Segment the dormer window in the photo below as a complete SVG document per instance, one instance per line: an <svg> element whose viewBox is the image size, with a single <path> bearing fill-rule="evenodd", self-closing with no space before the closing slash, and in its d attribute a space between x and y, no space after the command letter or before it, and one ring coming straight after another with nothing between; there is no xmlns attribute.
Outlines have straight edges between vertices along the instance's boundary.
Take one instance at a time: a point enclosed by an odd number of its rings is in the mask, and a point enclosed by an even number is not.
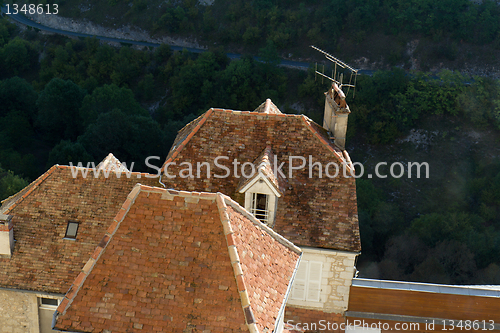
<svg viewBox="0 0 500 333"><path fill-rule="evenodd" d="M66 239L70 239L75 240L77 236L79 226L79 222L69 221L67 225L65 236L64 238Z"/></svg>
<svg viewBox="0 0 500 333"><path fill-rule="evenodd" d="M254 162L255 169L255 173L248 177L243 176L237 189L238 193L245 193L245 208L260 221L265 224L272 227L275 219L278 199L283 195L283 191L285 180L273 173L271 161L273 163L275 157L270 147L267 147Z"/></svg>
<svg viewBox="0 0 500 333"><path fill-rule="evenodd" d="M263 223L268 224L269 222L269 195L261 193L251 193L252 197L250 212L258 219Z"/></svg>

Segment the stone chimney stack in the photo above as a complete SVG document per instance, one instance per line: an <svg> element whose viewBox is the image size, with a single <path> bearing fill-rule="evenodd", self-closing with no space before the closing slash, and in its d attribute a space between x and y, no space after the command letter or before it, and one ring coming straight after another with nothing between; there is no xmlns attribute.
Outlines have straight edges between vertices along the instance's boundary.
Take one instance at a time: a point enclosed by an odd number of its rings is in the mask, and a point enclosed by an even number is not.
<svg viewBox="0 0 500 333"><path fill-rule="evenodd" d="M12 216L8 215L0 214L0 257L11 257L14 245L13 227L12 220Z"/></svg>
<svg viewBox="0 0 500 333"><path fill-rule="evenodd" d="M338 87L336 83L332 83L332 87L325 93L325 107L323 127L328 131L331 137L333 137L335 143L340 149L345 150L345 146L347 126L348 116L350 112L349 108L345 100L345 95L342 90Z"/></svg>

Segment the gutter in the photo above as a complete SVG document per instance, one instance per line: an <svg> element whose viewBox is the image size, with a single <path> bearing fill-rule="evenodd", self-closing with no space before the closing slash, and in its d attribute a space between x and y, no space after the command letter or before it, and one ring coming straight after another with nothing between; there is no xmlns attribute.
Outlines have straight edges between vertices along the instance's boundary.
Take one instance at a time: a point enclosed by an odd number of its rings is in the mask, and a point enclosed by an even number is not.
<svg viewBox="0 0 500 333"><path fill-rule="evenodd" d="M284 314L288 298L291 292L293 283L294 280L303 254L303 252L301 252L298 259L289 284L283 300L283 303L279 311L275 325L275 329L274 329L273 333L281 333L282 330L278 331L279 326L282 316L284 322Z"/></svg>

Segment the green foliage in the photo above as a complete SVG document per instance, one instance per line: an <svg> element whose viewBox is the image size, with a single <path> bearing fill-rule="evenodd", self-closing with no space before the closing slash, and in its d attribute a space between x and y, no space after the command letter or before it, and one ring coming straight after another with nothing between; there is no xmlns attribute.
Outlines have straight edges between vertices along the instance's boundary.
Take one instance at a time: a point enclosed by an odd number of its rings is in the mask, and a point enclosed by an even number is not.
<svg viewBox="0 0 500 333"><path fill-rule="evenodd" d="M386 143L390 142L416 124L420 117L434 115L457 115L459 111L458 104L462 95L467 95L470 89L464 85L466 78L460 74L447 71L440 72L437 77L422 73L416 73L411 77L398 68L391 71L377 72L371 77L360 77L358 84L355 100L350 103L351 107L357 111L353 118L356 127L362 128L369 136L369 140L374 143Z"/></svg>
<svg viewBox="0 0 500 333"><path fill-rule="evenodd" d="M433 214L424 215L414 220L411 226L411 232L414 233L428 245L434 247L440 241L446 239L451 239L465 243L471 234L482 225L482 221L475 216L471 216L464 213L455 213L441 214L431 213Z"/></svg>
<svg viewBox="0 0 500 333"><path fill-rule="evenodd" d="M10 74L17 75L26 71L36 62L37 53L30 44L26 41L17 37L8 42L0 51L0 56L1 56L6 73Z"/></svg>
<svg viewBox="0 0 500 333"><path fill-rule="evenodd" d="M0 161L2 161L2 166L7 170L12 170L16 174L22 177L25 177L32 180L37 178L41 174L38 170L36 160L33 154L23 154L11 148L7 149L6 150L4 146L0 151Z"/></svg>
<svg viewBox="0 0 500 333"><path fill-rule="evenodd" d="M114 109L118 109L126 115L137 115L148 116L147 111L144 110L135 99L133 93L130 89L120 88L114 84L111 84L96 88L91 95L87 95L83 100L80 112L80 116L83 121L84 128L95 122L100 115L111 111Z"/></svg>
<svg viewBox="0 0 500 333"><path fill-rule="evenodd" d="M483 127L492 124L500 130L500 87L499 82L489 78L479 77L475 77L473 83L459 94L457 100L458 108L466 118L470 119L474 124Z"/></svg>
<svg viewBox="0 0 500 333"><path fill-rule="evenodd" d="M0 109L0 117L6 115L10 112L17 111L22 113L31 124L36 116L36 102L38 98L38 94L26 80L18 77L13 77L0 82L0 105L2 106Z"/></svg>
<svg viewBox="0 0 500 333"><path fill-rule="evenodd" d="M265 47L260 49L260 57L265 63L277 65L280 61L280 59L275 44L272 40L268 40Z"/></svg>
<svg viewBox="0 0 500 333"><path fill-rule="evenodd" d="M38 125L42 131L46 134L47 138L50 142L58 142L61 138L75 140L82 131L81 119L78 113L85 95L85 91L71 81L54 78L47 84L41 93L36 103L39 109L38 118Z"/></svg>
<svg viewBox="0 0 500 333"><path fill-rule="evenodd" d="M9 148L22 149L29 149L33 141L34 133L32 125L27 117L21 111L11 111L5 116L0 118L0 123L7 125L0 130L0 146L3 149Z"/></svg>
<svg viewBox="0 0 500 333"><path fill-rule="evenodd" d="M404 229L404 218L399 208L394 204L387 201L384 194L378 189L374 185L370 179L357 179L356 183L356 187L358 202L359 218L361 238L363 248L368 249L370 253L382 256L385 249L386 243L391 236Z"/></svg>
<svg viewBox="0 0 500 333"><path fill-rule="evenodd" d="M158 64L162 64L166 63L169 60L172 55L172 51L169 45L167 44L161 44L160 46L155 49L154 55L154 59Z"/></svg>
<svg viewBox="0 0 500 333"><path fill-rule="evenodd" d="M77 142L73 142L65 140L61 140L59 144L55 145L53 149L50 151L48 160L47 164L47 168L49 168L53 165L57 164L62 165L69 165L70 162L76 165L80 162L84 163L93 161L92 156L88 154L83 145Z"/></svg>
<svg viewBox="0 0 500 333"><path fill-rule="evenodd" d="M150 73L144 77L144 79L139 82L137 90L138 92L137 94L140 100L150 100L153 96L155 87L154 76Z"/></svg>
<svg viewBox="0 0 500 333"><path fill-rule="evenodd" d="M195 60L188 59L180 71L171 77L170 82L173 91L168 101L177 116L181 118L189 114L198 114L205 111L209 108L218 105L224 105L228 108L254 110L256 101L263 101L267 98L272 98L275 102L285 93L287 79L283 72L274 66L256 61L249 57L245 57L240 60L228 63L228 58L217 53L203 53ZM199 96L199 98L191 98L191 96Z"/></svg>
<svg viewBox="0 0 500 333"><path fill-rule="evenodd" d="M7 19L1 18L0 19L0 47L4 46L5 44L9 42L10 37L13 32L15 28L15 25L8 22Z"/></svg>
<svg viewBox="0 0 500 333"><path fill-rule="evenodd" d="M1 201L10 196L16 193L21 190L28 185L28 181L16 175L11 171L5 171L0 165L0 201Z"/></svg>
<svg viewBox="0 0 500 333"><path fill-rule="evenodd" d="M163 134L158 124L149 117L131 114L128 114L118 109L113 109L112 111L100 114L96 122L90 125L84 134L77 140L95 160L103 159L109 152L113 152L121 161L134 162L138 170L145 170L145 158L148 156L163 156L168 147L164 147Z"/></svg>

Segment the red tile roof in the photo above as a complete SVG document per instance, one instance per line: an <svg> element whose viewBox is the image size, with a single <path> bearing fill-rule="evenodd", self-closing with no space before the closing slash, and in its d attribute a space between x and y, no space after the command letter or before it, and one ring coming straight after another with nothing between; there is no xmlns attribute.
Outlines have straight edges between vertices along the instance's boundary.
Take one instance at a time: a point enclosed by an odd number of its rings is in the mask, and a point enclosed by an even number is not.
<svg viewBox="0 0 500 333"><path fill-rule="evenodd" d="M74 179L69 166L54 166L23 190L6 201L2 207L6 214L12 215L15 242L14 251L11 258L0 258L0 287L51 292L64 294L93 251L129 192L139 180L143 183L158 184L158 179L146 178L144 173L132 173L130 179L123 176L119 178L113 175L106 179L102 174L96 179L91 173L85 179L80 175ZM68 221L79 222L78 234L76 240L64 239Z"/></svg>
<svg viewBox="0 0 500 333"><path fill-rule="evenodd" d="M243 197L237 190L241 178L234 177L232 162L236 159L242 164L255 161L264 149L269 146L277 157L279 165L285 162L283 169L288 185L285 195L278 199L275 226L276 231L299 246L308 246L357 252L361 250L357 211L355 179L349 176L352 164L346 151L341 151L328 137L326 130L305 116L284 114L276 112L271 113L210 109L193 123L181 130L167 158L162 170L178 177L170 179L163 175L162 180L168 188L194 191L221 192L243 204ZM178 165L182 162L190 162L194 168L198 163L209 162L212 176L207 178L206 168L201 168L201 177L185 178L179 177L179 171L185 167ZM292 156L300 156L306 159L308 165L303 170L293 171L293 177L289 178L288 165ZM216 179L215 175L225 175L225 171L216 167L214 160L221 155L228 159L217 161L230 169L231 177ZM332 162L339 166L338 177L331 178L325 177L325 167ZM312 177L309 177L309 161L313 163L319 162L322 166L322 178L319 177L318 167L312 167ZM330 164L329 175L335 175L335 166ZM343 177L343 165L347 165L346 172L347 177ZM300 161L296 160L294 166L300 165ZM257 109L266 109L265 105Z"/></svg>
<svg viewBox="0 0 500 333"><path fill-rule="evenodd" d="M180 192L138 185L131 192L103 238L59 307L56 325L56 329L86 332L101 332L106 329L115 332L182 332L187 329L209 330L213 332L239 332L248 329L273 330L279 313L283 306L287 289L299 258L300 250L270 229L263 225L231 199L221 194Z"/></svg>

